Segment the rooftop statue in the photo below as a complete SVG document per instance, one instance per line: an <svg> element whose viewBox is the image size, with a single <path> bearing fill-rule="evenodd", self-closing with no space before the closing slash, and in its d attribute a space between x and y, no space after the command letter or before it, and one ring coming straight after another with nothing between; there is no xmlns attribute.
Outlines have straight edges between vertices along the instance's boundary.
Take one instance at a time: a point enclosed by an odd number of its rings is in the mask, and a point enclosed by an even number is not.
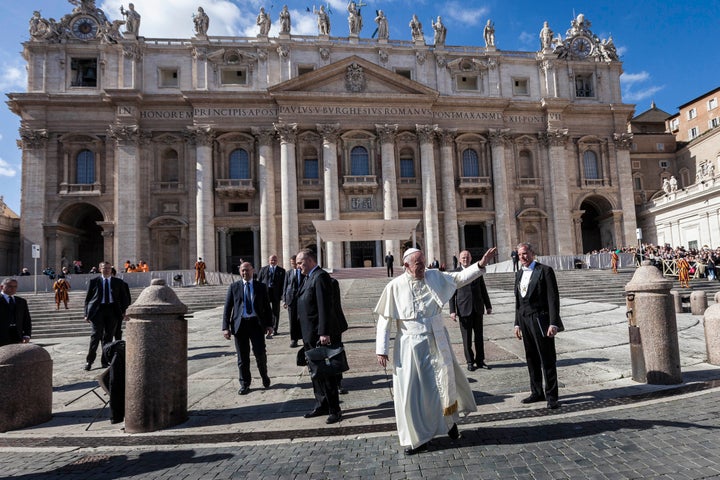
<svg viewBox="0 0 720 480"><path fill-rule="evenodd" d="M195 30L197 36L206 36L209 26L209 18L202 7L198 7L197 14L193 15L193 22Z"/></svg>
<svg viewBox="0 0 720 480"><path fill-rule="evenodd" d="M284 5L280 13L279 19L280 23L280 33L289 34L291 30L291 20L290 13L288 9L287 5Z"/></svg>

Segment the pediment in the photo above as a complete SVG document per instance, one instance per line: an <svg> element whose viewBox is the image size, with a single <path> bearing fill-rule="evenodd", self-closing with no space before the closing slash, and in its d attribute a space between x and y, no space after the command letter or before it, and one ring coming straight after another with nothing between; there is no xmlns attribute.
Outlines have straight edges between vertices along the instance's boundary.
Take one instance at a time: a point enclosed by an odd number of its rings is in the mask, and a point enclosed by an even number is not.
<svg viewBox="0 0 720 480"><path fill-rule="evenodd" d="M386 98L390 95L397 97L427 97L427 101L433 101L438 95L437 91L357 56L351 56L334 63L269 88L270 95L276 98L290 98L315 94L344 96L377 97Z"/></svg>

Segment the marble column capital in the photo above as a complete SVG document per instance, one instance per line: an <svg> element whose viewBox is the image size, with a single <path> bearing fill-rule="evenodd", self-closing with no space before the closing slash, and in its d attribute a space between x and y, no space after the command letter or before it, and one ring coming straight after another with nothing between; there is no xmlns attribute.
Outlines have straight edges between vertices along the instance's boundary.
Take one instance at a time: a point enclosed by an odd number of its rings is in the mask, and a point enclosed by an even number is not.
<svg viewBox="0 0 720 480"><path fill-rule="evenodd" d="M435 135L436 135L437 125L430 125L428 124L424 125L416 124L416 130L421 144L424 143L433 143Z"/></svg>
<svg viewBox="0 0 720 480"><path fill-rule="evenodd" d="M542 144L546 146L555 146L564 147L567 143L569 139L569 130L564 128L549 128L546 132L542 132L538 134L539 139Z"/></svg>
<svg viewBox="0 0 720 480"><path fill-rule="evenodd" d="M504 146L508 143L510 138L509 135L510 129L503 128L505 129L489 129L488 136L492 147Z"/></svg>
<svg viewBox="0 0 720 480"><path fill-rule="evenodd" d="M40 129L20 128L19 132L20 136L20 140L18 142L18 147L24 149L40 149L46 147L49 137L48 131L45 129Z"/></svg>
<svg viewBox="0 0 720 480"><path fill-rule="evenodd" d="M398 124L383 124L385 125L376 124L375 126L379 137L380 137L380 143L393 143L399 126Z"/></svg>
<svg viewBox="0 0 720 480"><path fill-rule="evenodd" d="M297 123L288 124L284 123L275 123L274 126L280 137L281 143L286 144L292 144L296 143L297 133Z"/></svg>
<svg viewBox="0 0 720 480"><path fill-rule="evenodd" d="M334 124L316 124L317 131L319 132L323 139L323 143L336 143L340 129L340 123Z"/></svg>
<svg viewBox="0 0 720 480"><path fill-rule="evenodd" d="M135 143L139 141L141 132L138 125L109 125L107 132L109 137L120 143Z"/></svg>
<svg viewBox="0 0 720 480"><path fill-rule="evenodd" d="M212 146L215 138L216 134L215 130L211 127L207 125L203 125L199 126L193 126L187 127L191 138L197 146Z"/></svg>
<svg viewBox="0 0 720 480"><path fill-rule="evenodd" d="M436 132L442 146L453 146L455 139L457 135L457 129L443 129L437 128Z"/></svg>
<svg viewBox="0 0 720 480"><path fill-rule="evenodd" d="M251 130L252 134L256 137L260 146L271 146L273 141L276 136L276 130L271 128L265 128L253 127Z"/></svg>
<svg viewBox="0 0 720 480"><path fill-rule="evenodd" d="M615 144L615 148L618 150L630 150L632 145L633 134L625 132L621 133L613 133L613 140Z"/></svg>

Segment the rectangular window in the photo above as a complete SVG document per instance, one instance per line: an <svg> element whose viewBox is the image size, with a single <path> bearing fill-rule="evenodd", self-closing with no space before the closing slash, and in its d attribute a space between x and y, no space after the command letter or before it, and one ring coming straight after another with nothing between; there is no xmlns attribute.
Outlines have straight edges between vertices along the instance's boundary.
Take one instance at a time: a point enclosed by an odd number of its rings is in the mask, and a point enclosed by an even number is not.
<svg viewBox="0 0 720 480"><path fill-rule="evenodd" d="M689 120L693 119L697 117L697 112L695 108L693 108L688 111L687 116Z"/></svg>
<svg viewBox="0 0 720 480"><path fill-rule="evenodd" d="M467 198L465 204L466 204L466 208L470 209L473 208L482 208L483 204L482 198Z"/></svg>
<svg viewBox="0 0 720 480"><path fill-rule="evenodd" d="M665 169L669 168L669 161L665 160L660 160L659 163L660 168Z"/></svg>
<svg viewBox="0 0 720 480"><path fill-rule="evenodd" d="M712 110L716 108L717 108L718 103L717 98L713 98L709 100L708 101L708 110Z"/></svg>
<svg viewBox="0 0 720 480"><path fill-rule="evenodd" d="M318 159L304 159L304 179L319 179L319 174Z"/></svg>
<svg viewBox="0 0 720 480"><path fill-rule="evenodd" d="M97 66L97 59L93 58L71 58L71 87L97 87L97 77L98 73Z"/></svg>
<svg viewBox="0 0 720 480"><path fill-rule="evenodd" d="M638 160L633 160L632 163L632 169L635 170L639 170L641 167L641 162Z"/></svg>
<svg viewBox="0 0 720 480"><path fill-rule="evenodd" d="M303 202L303 209L306 210L320 210L320 200L318 199L304 199Z"/></svg>
<svg viewBox="0 0 720 480"><path fill-rule="evenodd" d="M457 91L478 91L478 76L456 76Z"/></svg>
<svg viewBox="0 0 720 480"><path fill-rule="evenodd" d="M221 85L245 85L248 83L247 78L247 69L225 69L221 71Z"/></svg>
<svg viewBox="0 0 720 480"><path fill-rule="evenodd" d="M642 179L639 177L635 177L634 180L634 186L635 190L639 191L642 190Z"/></svg>
<svg viewBox="0 0 720 480"><path fill-rule="evenodd" d="M228 207L228 211L232 213L245 213L249 212L249 204L246 202L232 202L234 203L229 203Z"/></svg>
<svg viewBox="0 0 720 480"><path fill-rule="evenodd" d="M691 140L697 137L699 133L698 132L698 128L696 127L692 127L688 132L688 138Z"/></svg>
<svg viewBox="0 0 720 480"><path fill-rule="evenodd" d="M719 126L720 124L720 119L718 118L711 118L709 122L709 128L714 128Z"/></svg>
<svg viewBox="0 0 720 480"><path fill-rule="evenodd" d="M528 83L528 79L513 79L513 95L529 95Z"/></svg>
<svg viewBox="0 0 720 480"><path fill-rule="evenodd" d="M400 161L400 178L415 178L414 161L412 158L401 158Z"/></svg>
<svg viewBox="0 0 720 480"><path fill-rule="evenodd" d="M594 92L592 74L587 74L579 75L581 74L575 76L576 97L581 98L589 98L595 96Z"/></svg>
<svg viewBox="0 0 720 480"><path fill-rule="evenodd" d="M675 131L676 130L679 128L679 120L678 118L674 118L670 123L671 130Z"/></svg>
<svg viewBox="0 0 720 480"><path fill-rule="evenodd" d="M665 147L664 143L656 143L656 150L659 152L664 152L664 147Z"/></svg>
<svg viewBox="0 0 720 480"><path fill-rule="evenodd" d="M179 87L178 74L178 70L175 68L160 68L159 71L159 87Z"/></svg>
<svg viewBox="0 0 720 480"><path fill-rule="evenodd" d="M413 197L406 197L401 199L401 204L402 208L410 209L414 209L417 208L418 204L417 202L417 198Z"/></svg>

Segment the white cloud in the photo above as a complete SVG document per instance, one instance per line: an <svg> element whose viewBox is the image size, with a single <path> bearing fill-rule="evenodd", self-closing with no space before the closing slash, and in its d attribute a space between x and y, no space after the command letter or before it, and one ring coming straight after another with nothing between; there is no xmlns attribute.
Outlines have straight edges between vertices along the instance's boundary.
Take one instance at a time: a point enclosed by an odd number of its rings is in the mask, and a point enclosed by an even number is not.
<svg viewBox="0 0 720 480"><path fill-rule="evenodd" d="M623 95L623 101L630 102L639 102L639 101L654 97L656 93L664 89L664 86L650 86L637 90L633 90L629 87L623 90L622 97Z"/></svg>
<svg viewBox="0 0 720 480"><path fill-rule="evenodd" d="M519 41L524 45L532 45L536 43L535 48L539 49L540 47L539 42L538 35L523 31L519 36Z"/></svg>
<svg viewBox="0 0 720 480"><path fill-rule="evenodd" d="M27 81L27 73L25 68L16 64L3 63L1 67L0 76L0 91L23 91L26 89ZM17 63L23 60L18 56Z"/></svg>
<svg viewBox="0 0 720 480"><path fill-rule="evenodd" d="M18 171L11 165L7 162L1 158L0 159L0 176L7 177L14 177L17 175Z"/></svg>
<svg viewBox="0 0 720 480"><path fill-rule="evenodd" d="M467 7L468 3L462 3L455 1L449 1L439 10L444 13L440 15L445 19L449 19L464 26L474 26L481 23L481 19L489 13L489 9L484 7L472 9Z"/></svg>
<svg viewBox="0 0 720 480"><path fill-rule="evenodd" d="M644 82L650 79L650 75L647 71L643 71L638 73L623 73L620 77L620 81L622 85L630 86L639 83Z"/></svg>
<svg viewBox="0 0 720 480"><path fill-rule="evenodd" d="M636 73L623 73L620 78L623 100L629 102L636 102L650 98L666 87L662 85L643 85L652 81L651 75L647 71L643 71Z"/></svg>

